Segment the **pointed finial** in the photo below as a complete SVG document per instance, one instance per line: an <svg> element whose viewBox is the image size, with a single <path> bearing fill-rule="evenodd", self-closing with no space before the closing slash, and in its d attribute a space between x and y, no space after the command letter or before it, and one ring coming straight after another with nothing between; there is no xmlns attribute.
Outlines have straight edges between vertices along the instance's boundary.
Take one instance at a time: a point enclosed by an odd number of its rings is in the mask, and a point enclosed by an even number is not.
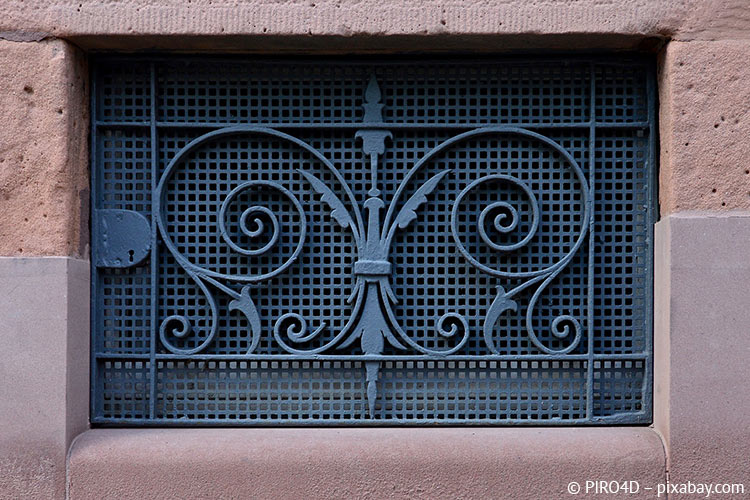
<svg viewBox="0 0 750 500"><path fill-rule="evenodd" d="M363 108L365 111L363 122L368 123L379 123L383 121L382 116L382 110L384 105L380 103L381 97L381 92L375 75L373 74L370 78L365 94L365 104L363 104Z"/></svg>
<svg viewBox="0 0 750 500"><path fill-rule="evenodd" d="M376 78L373 73L370 78L365 94L365 102L373 104L379 103L381 98L381 94L379 86Z"/></svg>
<svg viewBox="0 0 750 500"><path fill-rule="evenodd" d="M377 361L365 361L366 373L368 408L368 412L371 419L375 417L375 409L378 393L377 385L380 363Z"/></svg>

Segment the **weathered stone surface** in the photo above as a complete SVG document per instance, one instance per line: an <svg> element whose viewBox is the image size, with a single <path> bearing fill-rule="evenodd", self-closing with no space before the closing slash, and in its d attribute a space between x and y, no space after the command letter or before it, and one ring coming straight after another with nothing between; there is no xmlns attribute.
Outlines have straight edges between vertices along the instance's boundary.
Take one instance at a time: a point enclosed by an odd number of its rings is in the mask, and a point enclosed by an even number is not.
<svg viewBox="0 0 750 500"><path fill-rule="evenodd" d="M467 0L463 1L419 0L404 2L400 0L257 0L239 3L234 0L178 0L114 2L102 0L1 0L0 5L0 31L46 32L54 36L70 38L90 48L115 41L104 36L132 37L118 42L123 48L129 44L135 47L163 46L176 41L165 37L177 35L192 36L318 36L343 37L344 41L328 48L347 50L346 39L375 35L383 39L393 36L412 36L420 48L429 48L428 39L433 36L465 37L469 35L486 35L494 37L496 48L528 45L530 39L518 35L529 35L538 47L545 36L561 48L569 48L570 43L585 35L625 35L667 37L680 40L734 38L749 38L750 14L746 0L625 0L614 2L595 0L529 2L525 0ZM231 45L239 49L254 48L246 39L220 39L223 50ZM206 40L194 39L180 41L204 47ZM305 39L295 43L297 50L306 48ZM612 37L598 39L604 44L613 42ZM500 42L496 35L513 35ZM402 43L402 49L410 46Z"/></svg>
<svg viewBox="0 0 750 500"><path fill-rule="evenodd" d="M58 39L33 43L0 41L0 105L3 121L0 127L0 249L0 255L84 255L87 233L88 170L87 139L88 132L87 79L83 56L71 45Z"/></svg>
<svg viewBox="0 0 750 500"><path fill-rule="evenodd" d="M649 428L439 428L277 429L143 429L95 430L84 433L72 446L69 461L68 486L71 500L117 498L121 500L151 498L271 498L275 499L384 498L511 498L515 499L566 498L568 483L578 481L585 489L585 481L606 478L633 479L648 487L665 481L665 457L660 437ZM653 498L653 492L642 491L628 498ZM583 490L576 498L600 498Z"/></svg>
<svg viewBox="0 0 750 500"><path fill-rule="evenodd" d="M661 138L660 193L662 214L691 210L738 210L750 209L750 91L750 41L738 41L670 43L662 59L660 81L660 132Z"/></svg>
<svg viewBox="0 0 750 500"><path fill-rule="evenodd" d="M73 438L85 430L88 424L89 262L64 257L42 258L21 258L1 257L0 262L0 338L3 348L0 372L0 499L51 499L64 498L66 453Z"/></svg>
<svg viewBox="0 0 750 500"><path fill-rule="evenodd" d="M670 482L744 483L747 495L750 476L750 393L746 387L750 375L750 310L748 299L750 276L750 257L748 253L750 238L750 212L721 215L703 212L671 215L658 223L656 229L656 271L655 386L655 424L668 443Z"/></svg>

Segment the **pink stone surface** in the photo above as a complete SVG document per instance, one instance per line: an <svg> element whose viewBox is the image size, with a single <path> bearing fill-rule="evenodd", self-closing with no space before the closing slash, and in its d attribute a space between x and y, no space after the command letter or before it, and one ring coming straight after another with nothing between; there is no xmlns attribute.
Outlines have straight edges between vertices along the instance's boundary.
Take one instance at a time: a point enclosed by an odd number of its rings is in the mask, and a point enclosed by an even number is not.
<svg viewBox="0 0 750 500"><path fill-rule="evenodd" d="M653 402L653 423L656 430L662 435L668 452L670 445L670 405L669 401L671 380L670 373L671 309L670 311L672 289L671 284L671 232L670 217L666 217L656 224L654 230L654 314L653 323L654 327L653 348L654 361L653 368L654 385Z"/></svg>
<svg viewBox="0 0 750 500"><path fill-rule="evenodd" d="M660 437L649 428L376 428L306 429L279 428L273 429L130 429L86 431L73 445L69 459L68 484L70 500L96 499L191 498L227 499L232 498L316 499L341 498L511 498L515 499L566 498L568 482L610 478L633 479L650 486L664 481L664 453ZM650 498L654 495L633 495L628 498ZM576 498L594 498L582 493Z"/></svg>
<svg viewBox="0 0 750 500"><path fill-rule="evenodd" d="M88 188L88 146L87 77L82 54L70 44L58 40L33 43L19 43L0 40L0 107L3 121L0 127L0 243L0 255L12 256L65 255L81 256L86 253Z"/></svg>
<svg viewBox="0 0 750 500"><path fill-rule="evenodd" d="M114 2L105 0L1 0L0 5L0 37L37 38L40 32L71 39L86 47L114 46L140 48L174 46L174 36L187 36L180 41L183 47L223 50L229 49L252 50L266 45L270 37L301 37L293 43L297 51L317 42L316 37L333 37L330 49L349 51L360 37L378 37L364 44L372 47L392 37L411 37L400 42L400 50L443 45L445 37L467 46L472 36L484 37L473 45L478 49L490 42L494 48L556 46L565 50L581 45L580 40L587 37L589 46L635 46L641 38L649 36L679 40L749 39L750 13L746 0L622 0L614 3L595 0L529 2L524 0L412 0L251 0L239 3L234 0L175 0ZM278 40L275 48L282 49L286 42ZM630 40L612 35L632 36ZM210 42L200 37L215 37Z"/></svg>
<svg viewBox="0 0 750 500"><path fill-rule="evenodd" d="M702 213L674 214L657 223L656 258L657 270L655 352L655 424L668 443L670 481L745 483L746 492L750 492L750 391L747 386L750 375L750 259L750 213L721 215Z"/></svg>
<svg viewBox="0 0 750 500"><path fill-rule="evenodd" d="M750 209L750 89L750 40L730 40L710 42L669 43L661 60L660 132L661 140L660 190L661 206L663 214L692 210L708 210L717 211Z"/></svg>
<svg viewBox="0 0 750 500"><path fill-rule="evenodd" d="M0 499L43 499L62 498L64 494L66 453L72 440L88 427L88 369L89 267L87 262L61 257L57 258L0 258L0 339L3 349L0 365L0 477Z"/></svg>

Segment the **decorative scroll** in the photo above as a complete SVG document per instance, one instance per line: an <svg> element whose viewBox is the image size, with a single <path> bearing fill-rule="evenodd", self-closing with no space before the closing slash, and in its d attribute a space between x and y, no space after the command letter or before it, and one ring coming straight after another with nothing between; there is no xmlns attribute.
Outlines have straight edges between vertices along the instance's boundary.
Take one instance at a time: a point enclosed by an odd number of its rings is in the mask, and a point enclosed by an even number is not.
<svg viewBox="0 0 750 500"><path fill-rule="evenodd" d="M525 329L529 339L541 354L568 354L579 345L582 335L581 320L570 314L557 315L547 327L554 338L566 341L563 348L546 345L535 330L532 319L540 298L580 250L588 231L590 204L589 188L581 168L566 150L546 136L521 128L498 126L473 129L443 141L418 160L400 183L391 200L383 200L378 178L380 161L395 133L383 124L381 90L373 75L364 93L364 117L361 128L354 133L370 166L370 186L367 199L357 200L347 182L333 163L309 144L289 134L268 127L240 125L210 132L190 142L175 155L161 176L155 194L154 206L158 228L166 249L199 288L208 301L211 317L209 332L194 348L180 348L176 341L194 334L190 317L177 314L164 318L159 328L161 342L170 353L188 355L202 353L216 335L218 308L214 293L230 296L229 309L241 312L249 324L247 354L255 353L261 338L271 338L286 354L303 355L334 354L358 344L364 364L370 417L375 417L381 359L387 345L399 352L418 353L439 360L459 353L472 336L484 340L487 356L502 354L493 340L493 330L502 316L518 311L520 291L534 290L525 306ZM471 251L459 226L464 201L478 191L499 183L520 192L532 214L522 225L522 212L512 200L499 198L485 203L474 226L481 241L492 253L505 255L520 251L536 239L541 220L552 215L542 212L537 194L527 182L499 168L496 173L477 178L465 185L454 201L449 216L453 243L467 263L498 282L495 296L485 314L482 331L472 331L466 318L458 312L447 311L434 322L434 336L451 341L443 348L427 347L414 339L413 333L404 328L393 310L399 299L391 289L391 279L400 271L388 258L396 233L407 231L420 217L436 191L463 167L459 164L433 174L417 186L413 186L431 160L468 141L496 137L500 135L517 137L555 151L577 184L581 213L571 214L578 231L571 248L554 262L521 270L502 267L502 259L488 262ZM256 192L271 193L292 208L287 215L295 221L297 243L290 255L269 270L255 274L230 274L192 261L173 240L164 208L170 180L187 159L209 141L241 134L256 134L300 148L317 161L325 176L299 165L288 165L303 178L307 189L317 194L337 228L352 235L358 258L351 271L357 280L349 300L353 312L344 326L332 333L326 323L315 325L293 310L272 319L273 331L263 331L250 285L266 282L283 273L293 273L294 263L305 249L307 232L307 215L292 186L273 181L252 181L241 183L224 196L217 218L221 239L233 252L252 258L274 253L282 233L287 230L280 214L258 202L237 207ZM497 235L514 237L513 241L498 243ZM240 212L238 220L228 221L228 212Z"/></svg>

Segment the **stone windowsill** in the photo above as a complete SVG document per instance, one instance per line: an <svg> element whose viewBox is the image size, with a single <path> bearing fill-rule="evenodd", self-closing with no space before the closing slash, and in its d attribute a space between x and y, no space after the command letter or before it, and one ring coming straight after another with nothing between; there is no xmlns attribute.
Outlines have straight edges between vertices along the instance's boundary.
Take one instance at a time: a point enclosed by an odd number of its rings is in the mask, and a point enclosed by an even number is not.
<svg viewBox="0 0 750 500"><path fill-rule="evenodd" d="M96 429L83 433L72 445L68 460L68 487L70 499L129 498L308 498L567 498L567 485L574 480L584 486L586 480L636 480L641 484L641 493L630 498L649 497L643 487L665 482L665 453L659 434L647 427L571 428L418 428L114 429Z"/></svg>

